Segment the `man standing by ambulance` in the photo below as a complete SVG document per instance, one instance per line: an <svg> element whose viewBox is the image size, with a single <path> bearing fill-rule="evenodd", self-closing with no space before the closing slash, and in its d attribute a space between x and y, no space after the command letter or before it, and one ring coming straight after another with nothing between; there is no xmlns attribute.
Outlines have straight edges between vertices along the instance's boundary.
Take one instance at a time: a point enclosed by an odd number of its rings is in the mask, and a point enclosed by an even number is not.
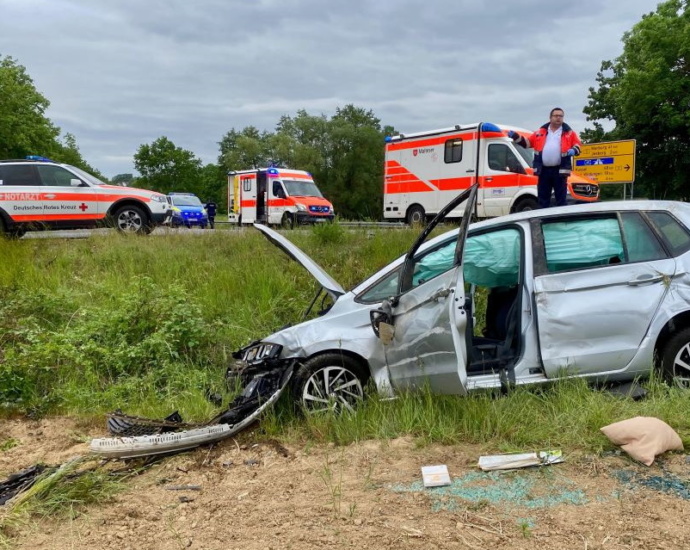
<svg viewBox="0 0 690 550"><path fill-rule="evenodd" d="M507 135L518 144L526 148L532 147L535 151L533 166L535 173L538 177L537 194L540 209L550 207L552 191L555 196L556 206L566 206L567 186L567 179L572 169L572 157L579 155L581 142L579 136L564 121L564 110L556 106L550 113L550 121L526 138L511 129Z"/></svg>

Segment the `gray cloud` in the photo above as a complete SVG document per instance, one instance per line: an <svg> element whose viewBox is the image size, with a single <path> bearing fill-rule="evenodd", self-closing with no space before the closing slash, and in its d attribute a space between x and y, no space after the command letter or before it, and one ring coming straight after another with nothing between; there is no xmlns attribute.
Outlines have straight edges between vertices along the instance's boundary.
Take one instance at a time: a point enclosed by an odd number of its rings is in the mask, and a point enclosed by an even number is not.
<svg viewBox="0 0 690 550"><path fill-rule="evenodd" d="M281 115L304 109L311 114L333 114L336 107L351 103L373 110L382 122L402 131L413 132L477 121L493 121L531 128L545 122L551 106L563 106L568 122L580 131L587 126L582 110L602 61L621 55L621 36L647 13L656 9L655 0L629 0L625 5L600 0L560 3L544 0L527 0L502 4L472 0L430 0L424 3L401 0L352 0L344 4L311 0L199 0L195 2L171 0L0 0L0 55L9 55L25 66L39 91L52 102L47 114L65 132L73 133L85 159L108 176L133 171L132 157L140 145L164 135L207 162L216 162L219 141L228 130L252 125L264 130L273 130Z"/></svg>

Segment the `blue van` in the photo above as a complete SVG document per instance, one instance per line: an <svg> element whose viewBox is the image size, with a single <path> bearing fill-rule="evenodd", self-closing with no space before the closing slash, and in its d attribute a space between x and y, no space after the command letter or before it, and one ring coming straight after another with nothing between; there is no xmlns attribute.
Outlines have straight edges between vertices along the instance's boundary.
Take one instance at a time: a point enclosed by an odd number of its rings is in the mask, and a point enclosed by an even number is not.
<svg viewBox="0 0 690 550"><path fill-rule="evenodd" d="M172 192L168 194L168 201L172 207L172 215L171 226L176 227L185 226L189 228L193 226L199 226L204 229L208 227L208 216L205 208L198 197L191 193L182 193Z"/></svg>

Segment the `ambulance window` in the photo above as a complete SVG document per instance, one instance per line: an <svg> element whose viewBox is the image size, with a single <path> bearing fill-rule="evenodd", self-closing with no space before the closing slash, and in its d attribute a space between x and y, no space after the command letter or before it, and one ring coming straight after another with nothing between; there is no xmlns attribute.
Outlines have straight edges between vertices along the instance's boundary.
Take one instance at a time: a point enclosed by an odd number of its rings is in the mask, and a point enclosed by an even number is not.
<svg viewBox="0 0 690 550"><path fill-rule="evenodd" d="M274 180L273 185L273 196L280 198L285 198L285 193L284 193L280 182Z"/></svg>
<svg viewBox="0 0 690 550"><path fill-rule="evenodd" d="M463 143L462 139L457 138L448 140L445 143L444 159L445 163L456 163L462 161L462 155Z"/></svg>
<svg viewBox="0 0 690 550"><path fill-rule="evenodd" d="M33 186L40 185L33 167L29 165L0 165L0 180L3 186Z"/></svg>
<svg viewBox="0 0 690 550"><path fill-rule="evenodd" d="M42 185L49 186L58 186L67 187L71 186L71 179L80 179L75 175L61 167L52 165L42 165L37 167L42 181Z"/></svg>
<svg viewBox="0 0 690 550"><path fill-rule="evenodd" d="M491 170L525 174L526 172L518 159L511 149L506 144L490 144L488 151L488 165Z"/></svg>
<svg viewBox="0 0 690 550"><path fill-rule="evenodd" d="M243 185L243 189L246 193L247 192L251 191L252 183L252 178L243 178L242 181Z"/></svg>

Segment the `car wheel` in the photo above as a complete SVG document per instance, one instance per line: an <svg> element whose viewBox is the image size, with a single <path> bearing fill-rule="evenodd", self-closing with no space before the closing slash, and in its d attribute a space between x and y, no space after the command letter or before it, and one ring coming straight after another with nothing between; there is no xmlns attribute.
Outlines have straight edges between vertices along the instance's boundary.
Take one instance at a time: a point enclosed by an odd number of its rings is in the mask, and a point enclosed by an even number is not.
<svg viewBox="0 0 690 550"><path fill-rule="evenodd" d="M364 386L367 376L359 363L350 357L335 353L331 353L309 359L296 371L293 383L293 390L298 404L308 413L315 414L329 411L339 413L345 410L352 411L364 399Z"/></svg>
<svg viewBox="0 0 690 550"><path fill-rule="evenodd" d="M295 223L294 218L292 214L288 212L287 212L283 214L281 221L281 227L285 229L294 229Z"/></svg>
<svg viewBox="0 0 690 550"><path fill-rule="evenodd" d="M414 205L409 208L407 215L407 223L412 226L413 225L421 225L426 221L426 217L425 212L422 206L418 205Z"/></svg>
<svg viewBox="0 0 690 550"><path fill-rule="evenodd" d="M538 200L534 197L530 196L519 200L515 207L514 212L523 212L530 211L538 209Z"/></svg>
<svg viewBox="0 0 690 550"><path fill-rule="evenodd" d="M661 365L662 375L668 382L686 387L690 387L690 326L675 334L667 343L663 351Z"/></svg>
<svg viewBox="0 0 690 550"><path fill-rule="evenodd" d="M116 227L120 232L127 233L148 234L152 229L144 212L140 207L131 205L121 207L116 210L114 215Z"/></svg>

